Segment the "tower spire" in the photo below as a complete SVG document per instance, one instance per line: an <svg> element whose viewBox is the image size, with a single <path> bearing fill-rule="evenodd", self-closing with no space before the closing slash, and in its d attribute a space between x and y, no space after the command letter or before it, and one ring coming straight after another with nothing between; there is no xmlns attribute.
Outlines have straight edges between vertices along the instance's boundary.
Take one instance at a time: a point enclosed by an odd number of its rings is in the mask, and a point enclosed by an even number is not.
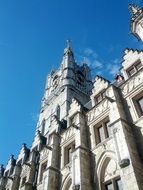
<svg viewBox="0 0 143 190"><path fill-rule="evenodd" d="M67 42L67 48L71 48L71 40L69 39L65 42Z"/></svg>
<svg viewBox="0 0 143 190"><path fill-rule="evenodd" d="M129 5L129 9L131 13L133 16L140 10L138 6L131 4Z"/></svg>
<svg viewBox="0 0 143 190"><path fill-rule="evenodd" d="M66 48L64 50L64 55L72 55L73 57L73 52L71 46L71 40L68 39L66 42L67 44L66 43Z"/></svg>
<svg viewBox="0 0 143 190"><path fill-rule="evenodd" d="M130 25L132 34L140 40L142 40L143 42L143 8L138 7L137 5L131 4L130 3L129 8L131 15Z"/></svg>

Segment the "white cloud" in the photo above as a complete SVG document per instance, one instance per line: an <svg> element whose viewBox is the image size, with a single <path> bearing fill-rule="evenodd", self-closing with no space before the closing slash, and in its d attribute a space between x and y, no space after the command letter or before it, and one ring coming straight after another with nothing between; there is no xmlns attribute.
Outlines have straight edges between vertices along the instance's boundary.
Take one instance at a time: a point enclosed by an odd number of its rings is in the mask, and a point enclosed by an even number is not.
<svg viewBox="0 0 143 190"><path fill-rule="evenodd" d="M113 76L115 76L119 71L120 66L119 65L117 62L117 60L113 60L112 63L108 64L107 69L107 70L109 73L110 74Z"/></svg>
<svg viewBox="0 0 143 190"><path fill-rule="evenodd" d="M104 67L103 66L102 62L101 62L98 60L94 60L93 65L93 67L100 69Z"/></svg>
<svg viewBox="0 0 143 190"><path fill-rule="evenodd" d="M85 63L89 66L91 66L91 61L88 57L84 57L84 59Z"/></svg>
<svg viewBox="0 0 143 190"><path fill-rule="evenodd" d="M102 74L102 71L98 71L97 70L96 75L102 76L103 72Z"/></svg>
<svg viewBox="0 0 143 190"><path fill-rule="evenodd" d="M110 71L108 72L111 74L115 76L118 72L119 70L119 66L117 65L113 65Z"/></svg>
<svg viewBox="0 0 143 190"><path fill-rule="evenodd" d="M83 52L84 60L91 69L91 74L95 76L96 75L104 75L106 76L111 75L113 77L118 73L120 68L120 64L119 63L121 62L120 59L117 58L113 60L109 60L108 64L107 62L106 64L107 60L103 61L99 58L98 54L91 48L86 48ZM80 60L83 60L83 56L82 59Z"/></svg>
<svg viewBox="0 0 143 190"><path fill-rule="evenodd" d="M87 48L84 50L84 54L87 56L92 56L93 58L97 58L98 57L96 52L92 49L91 48Z"/></svg>
<svg viewBox="0 0 143 190"><path fill-rule="evenodd" d="M94 51L90 48L86 48L84 51L84 53L88 56L92 54L93 52Z"/></svg>
<svg viewBox="0 0 143 190"><path fill-rule="evenodd" d="M119 64L120 62L121 61L117 58L113 60L114 65L115 64Z"/></svg>
<svg viewBox="0 0 143 190"><path fill-rule="evenodd" d="M96 69L100 70L103 66L103 64L99 59L97 53L91 48L86 48L84 51L84 57L85 55L84 59L87 64L92 68L90 69Z"/></svg>

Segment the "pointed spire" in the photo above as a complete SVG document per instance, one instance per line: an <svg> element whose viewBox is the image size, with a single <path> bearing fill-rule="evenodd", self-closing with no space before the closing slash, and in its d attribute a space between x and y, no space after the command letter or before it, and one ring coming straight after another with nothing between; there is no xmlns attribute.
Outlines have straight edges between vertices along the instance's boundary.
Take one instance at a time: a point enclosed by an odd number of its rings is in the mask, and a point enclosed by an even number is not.
<svg viewBox="0 0 143 190"><path fill-rule="evenodd" d="M67 42L67 48L71 48L71 41L69 39L65 42Z"/></svg>
<svg viewBox="0 0 143 190"><path fill-rule="evenodd" d="M130 3L129 7L131 14L134 16L140 9L138 6L131 4Z"/></svg>
<svg viewBox="0 0 143 190"><path fill-rule="evenodd" d="M11 154L8 162L10 165L15 165L16 161L14 158L14 156L15 155Z"/></svg>
<svg viewBox="0 0 143 190"><path fill-rule="evenodd" d="M73 54L71 46L71 41L69 40L66 41L67 45L66 48L64 50L64 55L72 55L73 57Z"/></svg>
<svg viewBox="0 0 143 190"><path fill-rule="evenodd" d="M87 62L86 57L83 57L83 65L87 65Z"/></svg>

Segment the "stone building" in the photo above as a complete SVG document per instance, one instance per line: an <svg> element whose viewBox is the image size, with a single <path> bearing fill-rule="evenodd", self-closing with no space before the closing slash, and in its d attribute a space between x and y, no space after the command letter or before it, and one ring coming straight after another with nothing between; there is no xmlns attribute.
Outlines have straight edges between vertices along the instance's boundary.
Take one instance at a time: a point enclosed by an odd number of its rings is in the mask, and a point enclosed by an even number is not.
<svg viewBox="0 0 143 190"><path fill-rule="evenodd" d="M110 82L101 76L96 76L94 82L91 79L90 70L86 63L78 65L75 61L73 52L68 42L65 49L61 65L59 69L50 73L47 78L45 89L35 135L33 142L30 148L23 144L17 159L11 156L5 168L1 165L0 172L0 190L143 190L143 51L129 49L125 49L121 69L114 82Z"/></svg>
<svg viewBox="0 0 143 190"><path fill-rule="evenodd" d="M131 11L132 16L131 19L131 24L130 22L131 27L131 31L134 36L137 37L138 40L142 40L143 42L143 8L140 8L134 5L130 5L129 7Z"/></svg>

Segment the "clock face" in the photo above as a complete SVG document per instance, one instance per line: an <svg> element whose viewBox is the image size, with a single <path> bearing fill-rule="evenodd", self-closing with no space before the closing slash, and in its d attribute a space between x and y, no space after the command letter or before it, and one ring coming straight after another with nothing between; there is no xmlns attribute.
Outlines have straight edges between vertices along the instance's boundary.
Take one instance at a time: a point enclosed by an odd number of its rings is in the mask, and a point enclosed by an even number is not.
<svg viewBox="0 0 143 190"><path fill-rule="evenodd" d="M56 89L59 83L59 76L57 74L53 79L53 83L52 84L54 89Z"/></svg>
<svg viewBox="0 0 143 190"><path fill-rule="evenodd" d="M76 79L78 83L83 85L85 83L85 79L84 75L81 71L77 71L76 74Z"/></svg>

